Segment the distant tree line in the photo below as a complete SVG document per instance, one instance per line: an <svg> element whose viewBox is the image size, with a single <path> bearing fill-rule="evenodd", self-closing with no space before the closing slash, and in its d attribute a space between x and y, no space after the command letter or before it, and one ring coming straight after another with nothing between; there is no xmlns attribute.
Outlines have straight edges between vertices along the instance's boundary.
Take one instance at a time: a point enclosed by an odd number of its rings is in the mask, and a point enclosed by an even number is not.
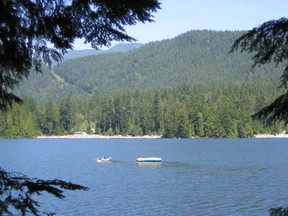
<svg viewBox="0 0 288 216"><path fill-rule="evenodd" d="M10 111L0 111L0 137L34 137L38 135L57 135L70 134L76 131L84 131L90 134L143 136L141 135L161 135L167 138L209 137L224 138L238 137L243 138L250 137L260 133L280 133L286 128L280 123L269 126L269 122L264 119L256 121L251 118L252 114L270 102L276 96L280 94L280 90L270 83L263 81L255 83L249 82L244 83L234 82L210 85L206 84L191 85L187 83L176 87L148 90L119 91L108 95L96 95L84 98L68 97L64 98L60 101L49 101L44 105L40 106L32 98L24 98L24 105L15 104Z"/></svg>

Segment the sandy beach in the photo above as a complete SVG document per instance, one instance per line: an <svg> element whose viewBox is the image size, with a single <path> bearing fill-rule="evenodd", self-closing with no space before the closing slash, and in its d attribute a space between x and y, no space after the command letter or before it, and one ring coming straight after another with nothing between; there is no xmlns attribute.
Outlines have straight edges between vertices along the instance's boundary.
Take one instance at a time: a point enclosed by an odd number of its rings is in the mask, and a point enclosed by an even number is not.
<svg viewBox="0 0 288 216"><path fill-rule="evenodd" d="M36 138L89 138L108 139L118 138L129 139L146 138L151 139L160 138L162 137L157 135L149 136L148 135L142 136L125 136L117 135L113 136L95 135L85 135L75 134L77 135L72 135L54 136L39 136ZM288 138L288 134L284 133L274 135L272 134L259 134L254 136L254 138Z"/></svg>
<svg viewBox="0 0 288 216"><path fill-rule="evenodd" d="M273 135L275 134L261 134L255 135L255 138L288 138L288 135L285 131L279 134Z"/></svg>

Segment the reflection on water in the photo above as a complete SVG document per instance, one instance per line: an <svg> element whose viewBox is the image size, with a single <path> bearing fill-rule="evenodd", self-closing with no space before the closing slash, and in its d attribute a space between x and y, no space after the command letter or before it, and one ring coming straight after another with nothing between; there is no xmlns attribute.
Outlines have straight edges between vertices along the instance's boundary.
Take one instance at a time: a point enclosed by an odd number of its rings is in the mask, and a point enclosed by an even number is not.
<svg viewBox="0 0 288 216"><path fill-rule="evenodd" d="M161 166L161 162L136 162L137 165L141 167L160 167Z"/></svg>
<svg viewBox="0 0 288 216"><path fill-rule="evenodd" d="M193 169L200 168L201 166L201 165L194 163L183 162L179 162L175 161L176 162L170 161L168 161L162 164L162 166L166 168L175 168L179 169L177 168L186 169Z"/></svg>
<svg viewBox="0 0 288 216"><path fill-rule="evenodd" d="M183 162L173 161L152 162L142 162L130 161L116 160L112 160L108 162L96 163L101 165L104 164L108 164L118 166L118 165L123 166L130 166L135 164L140 167L161 167L171 169L200 169L202 166L196 163ZM97 162L96 159L95 162Z"/></svg>

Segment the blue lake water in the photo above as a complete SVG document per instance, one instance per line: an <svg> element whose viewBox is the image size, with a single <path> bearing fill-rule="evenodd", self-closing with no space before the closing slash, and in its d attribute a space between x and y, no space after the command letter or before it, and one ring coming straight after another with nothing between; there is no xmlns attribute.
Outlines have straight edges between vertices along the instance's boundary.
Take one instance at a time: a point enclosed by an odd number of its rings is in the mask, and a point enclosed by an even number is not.
<svg viewBox="0 0 288 216"><path fill-rule="evenodd" d="M55 212L59 215L169 215L267 215L270 207L288 206L287 172L288 162L288 139L0 139L0 166L7 171L19 171L31 178L48 179L61 179L89 187L89 191L65 191L66 199L60 200L46 194L38 199L41 203L42 210L48 212ZM136 164L135 159L139 156L151 156L162 157L162 163L151 166ZM94 160L100 156L112 157L112 163L98 163Z"/></svg>

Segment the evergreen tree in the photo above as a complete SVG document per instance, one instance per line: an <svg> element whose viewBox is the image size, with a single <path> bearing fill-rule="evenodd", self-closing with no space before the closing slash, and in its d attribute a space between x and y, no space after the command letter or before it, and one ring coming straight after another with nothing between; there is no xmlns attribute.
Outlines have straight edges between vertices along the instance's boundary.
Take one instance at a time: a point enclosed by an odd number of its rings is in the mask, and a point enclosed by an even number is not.
<svg viewBox="0 0 288 216"><path fill-rule="evenodd" d="M122 108L121 101L119 96L115 96L117 97L114 100L114 105L113 120L112 127L117 135L119 135L123 130L122 119L123 121L122 116L123 113Z"/></svg>
<svg viewBox="0 0 288 216"><path fill-rule="evenodd" d="M60 116L59 107L55 102L51 102L51 101L47 103L45 113L45 121L43 131L44 134L49 135L60 135L62 130L61 131L60 120Z"/></svg>
<svg viewBox="0 0 288 216"><path fill-rule="evenodd" d="M175 134L175 137L182 138L187 138L191 137L192 132L193 128L191 127L194 125L190 125L188 118L188 115L185 109L182 107L179 111L178 109L179 114L178 119L178 126L177 130Z"/></svg>
<svg viewBox="0 0 288 216"><path fill-rule="evenodd" d="M60 125L64 128L67 133L71 133L72 120L73 110L73 106L70 98L67 98L63 100L60 106Z"/></svg>
<svg viewBox="0 0 288 216"><path fill-rule="evenodd" d="M195 125L194 123L195 127L194 125L195 131L195 135L198 137L204 137L204 118L202 113L200 111L195 118Z"/></svg>

